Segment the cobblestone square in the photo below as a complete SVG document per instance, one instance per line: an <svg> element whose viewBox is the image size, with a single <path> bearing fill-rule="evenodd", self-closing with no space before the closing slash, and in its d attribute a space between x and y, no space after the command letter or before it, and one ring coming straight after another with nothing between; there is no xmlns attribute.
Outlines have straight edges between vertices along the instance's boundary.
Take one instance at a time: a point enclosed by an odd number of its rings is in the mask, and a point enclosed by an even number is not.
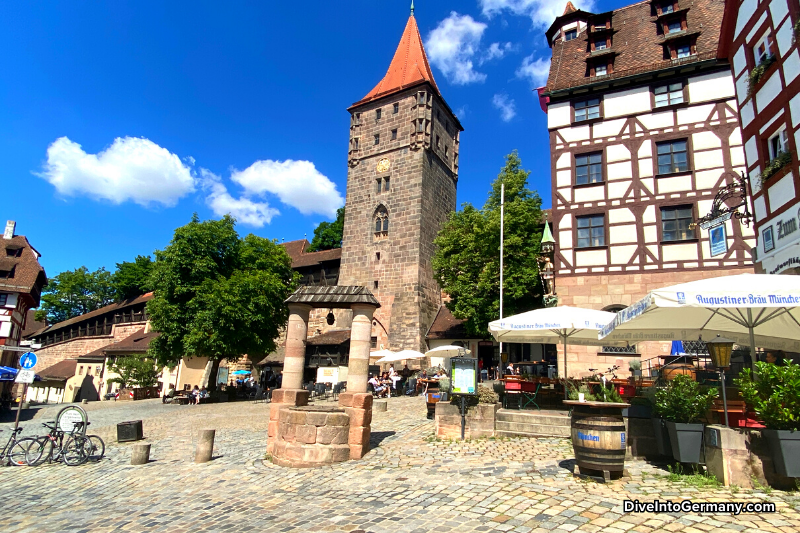
<svg viewBox="0 0 800 533"><path fill-rule="evenodd" d="M61 464L0 469L0 493L4 495L3 532L198 531L428 532L435 531L595 532L704 531L755 531L793 533L800 531L800 493L773 490L768 493L725 488L703 489L661 478L668 473L661 467L640 460L627 463L631 477L604 485L572 476L573 455L569 440L554 438L475 439L464 443L433 438L433 421L425 419L425 405L421 398L391 398L387 413L375 412L372 427L372 449L364 459L316 469L288 469L271 464L265 457L269 405L244 402L192 406L162 405L159 400L91 403L87 406L92 432L100 434L107 443L107 456L102 461L72 468ZM659 514L622 512L624 500L767 501L777 504L776 514L722 515L682 513ZM152 444L151 463L139 467L129 465L131 445L115 443L116 422L142 419L146 441ZM199 428L216 428L215 459L208 464L193 464L194 445ZM53 419L57 406L44 408L24 424L26 434L41 432L40 422Z"/></svg>

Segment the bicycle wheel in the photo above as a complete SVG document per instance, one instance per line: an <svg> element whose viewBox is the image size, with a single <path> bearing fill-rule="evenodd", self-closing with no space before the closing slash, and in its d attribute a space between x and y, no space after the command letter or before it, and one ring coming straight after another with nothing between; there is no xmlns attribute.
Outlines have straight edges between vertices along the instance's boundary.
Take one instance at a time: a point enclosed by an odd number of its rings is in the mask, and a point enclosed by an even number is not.
<svg viewBox="0 0 800 533"><path fill-rule="evenodd" d="M46 436L44 437L36 438L36 444L32 443L28 449L26 455L26 461L29 466L37 466L45 462L51 457L54 450L54 443Z"/></svg>
<svg viewBox="0 0 800 533"><path fill-rule="evenodd" d="M87 435L84 445L84 449L89 461L99 461L104 456L105 446L103 441L98 435Z"/></svg>
<svg viewBox="0 0 800 533"><path fill-rule="evenodd" d="M38 450L40 449L39 442L35 439L31 437L27 437L16 441L9 451L8 458L10 464L17 466L30 465L27 459L29 449L33 447Z"/></svg>
<svg viewBox="0 0 800 533"><path fill-rule="evenodd" d="M88 439L82 435L76 434L69 438L62 449L62 456L65 464L72 466L76 466L84 463L88 460L88 456L85 451L85 446Z"/></svg>

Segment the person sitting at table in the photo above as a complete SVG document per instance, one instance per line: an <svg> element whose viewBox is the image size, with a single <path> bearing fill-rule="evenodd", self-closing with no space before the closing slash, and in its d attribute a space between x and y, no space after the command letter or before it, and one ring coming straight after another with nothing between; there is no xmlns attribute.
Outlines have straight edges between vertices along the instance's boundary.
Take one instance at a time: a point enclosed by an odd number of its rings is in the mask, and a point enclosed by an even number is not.
<svg viewBox="0 0 800 533"><path fill-rule="evenodd" d="M387 396L391 398L391 391L393 383L391 378L389 372L384 372L381 376L380 380L382 385L384 385L387 389Z"/></svg>
<svg viewBox="0 0 800 533"><path fill-rule="evenodd" d="M378 397L381 397L386 395L388 391L387 387L380 382L376 377L370 374L370 378L368 382L373 388L373 390Z"/></svg>
<svg viewBox="0 0 800 533"><path fill-rule="evenodd" d="M514 373L514 368L512 363L509 363L506 369L506 374L513 375Z"/></svg>
<svg viewBox="0 0 800 533"><path fill-rule="evenodd" d="M199 386L195 385L191 393L190 405L191 404L195 404L195 405L199 403L199 396L200 392L198 387Z"/></svg>

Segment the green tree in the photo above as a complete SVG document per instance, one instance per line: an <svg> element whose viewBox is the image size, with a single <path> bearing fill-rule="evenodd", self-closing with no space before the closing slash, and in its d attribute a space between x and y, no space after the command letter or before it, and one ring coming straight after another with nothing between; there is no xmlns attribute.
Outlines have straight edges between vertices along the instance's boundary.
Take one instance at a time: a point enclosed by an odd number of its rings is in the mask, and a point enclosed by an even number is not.
<svg viewBox="0 0 800 533"><path fill-rule="evenodd" d="M110 379L109 383L119 383L121 388L136 387L155 387L162 372L157 367L153 358L140 356L126 356L118 358L115 362L110 364L111 370L120 375L120 377Z"/></svg>
<svg viewBox="0 0 800 533"><path fill-rule="evenodd" d="M343 231L345 208L341 207L337 211L336 221L332 222L321 222L314 231L314 236L308 249L309 252L313 252L338 248L341 248L342 244Z"/></svg>
<svg viewBox="0 0 800 533"><path fill-rule="evenodd" d="M200 356L207 357L214 361L209 388L213 390L220 359L247 354L254 358L272 352L275 348L275 341L288 318L288 309L283 302L296 287L298 276L291 268L291 260L284 248L273 241L252 235L241 239L235 229L235 220L227 215L220 220L200 221L195 213L190 223L177 229L171 242L164 250L157 251L152 279L154 296L147 305L153 329L161 334L151 341L149 352L161 366L176 366L182 357Z"/></svg>
<svg viewBox="0 0 800 533"><path fill-rule="evenodd" d="M466 320L465 326L470 335L488 336L488 323L499 318L500 268L499 259L501 184L505 184L504 279L504 317L542 306L538 260L542 230L541 198L526 187L530 171L522 170L518 152L514 151L506 156L506 163L493 184L487 201L481 210L468 203L463 204L461 211L453 212L435 240L437 249L433 261L434 274L441 287L452 299L446 304L455 317Z"/></svg>
<svg viewBox="0 0 800 533"><path fill-rule="evenodd" d="M138 255L133 262L116 263L117 269L112 276L112 282L115 294L115 300L121 301L136 297L146 293L150 291L150 278L153 266L153 262L149 256L144 256Z"/></svg>
<svg viewBox="0 0 800 533"><path fill-rule="evenodd" d="M112 303L114 299L114 289L112 283L112 276L104 267L92 272L83 266L74 270L65 271L48 280L48 285L43 293L41 300L41 308L36 314L36 320L47 319L51 325L95 310Z"/></svg>

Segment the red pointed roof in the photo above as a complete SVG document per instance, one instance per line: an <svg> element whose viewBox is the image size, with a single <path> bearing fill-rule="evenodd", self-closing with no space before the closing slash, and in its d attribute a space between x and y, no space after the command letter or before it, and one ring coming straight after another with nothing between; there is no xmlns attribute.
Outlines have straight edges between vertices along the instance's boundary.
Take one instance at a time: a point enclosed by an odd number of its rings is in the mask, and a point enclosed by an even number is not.
<svg viewBox="0 0 800 533"><path fill-rule="evenodd" d="M561 15L563 16L573 12L578 11L577 10L570 0L568 1L566 5L564 13Z"/></svg>
<svg viewBox="0 0 800 533"><path fill-rule="evenodd" d="M409 18L398 47L387 72L383 78L367 95L354 105L359 105L388 95L423 82L429 82L439 94L424 48L413 13Z"/></svg>

